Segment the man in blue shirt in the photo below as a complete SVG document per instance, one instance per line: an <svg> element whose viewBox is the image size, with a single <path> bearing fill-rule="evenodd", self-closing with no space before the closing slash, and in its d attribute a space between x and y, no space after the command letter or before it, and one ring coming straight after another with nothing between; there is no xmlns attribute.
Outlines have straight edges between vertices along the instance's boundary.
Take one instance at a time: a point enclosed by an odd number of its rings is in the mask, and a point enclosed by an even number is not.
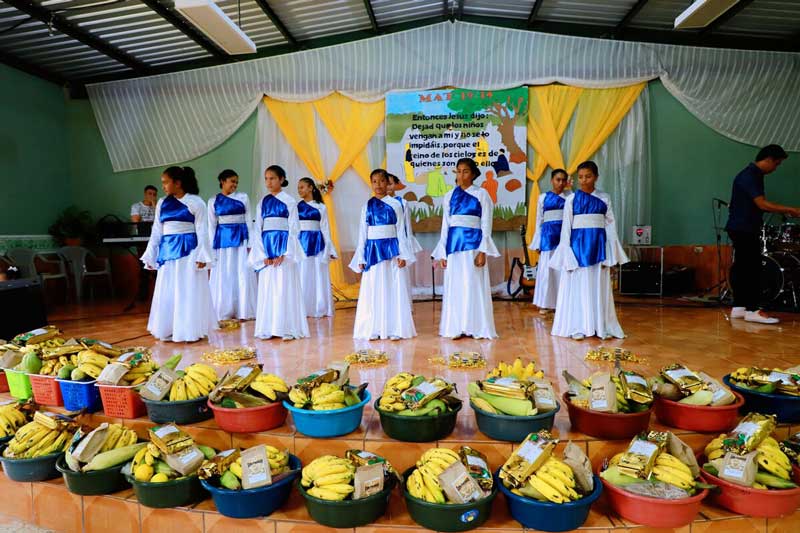
<svg viewBox="0 0 800 533"><path fill-rule="evenodd" d="M762 224L762 213L766 211L784 214L794 217L800 217L800 208L785 206L766 200L764 188L764 176L775 171L788 155L779 145L769 145L760 150L754 163L751 163L736 176L733 183L728 219L726 229L733 246L734 256L730 277L734 300L731 318L742 318L746 321L767 324L777 324L779 319L769 316L758 308L760 294L761 246L759 238Z"/></svg>

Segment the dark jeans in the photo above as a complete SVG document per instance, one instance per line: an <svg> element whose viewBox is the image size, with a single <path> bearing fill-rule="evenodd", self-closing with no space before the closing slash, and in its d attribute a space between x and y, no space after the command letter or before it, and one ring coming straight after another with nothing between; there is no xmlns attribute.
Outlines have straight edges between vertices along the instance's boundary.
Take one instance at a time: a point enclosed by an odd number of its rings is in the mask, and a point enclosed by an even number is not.
<svg viewBox="0 0 800 533"><path fill-rule="evenodd" d="M730 271L730 283L732 288L734 300L733 307L745 307L747 311L757 311L760 297L761 245L758 234L729 230L728 234L733 246L733 261Z"/></svg>

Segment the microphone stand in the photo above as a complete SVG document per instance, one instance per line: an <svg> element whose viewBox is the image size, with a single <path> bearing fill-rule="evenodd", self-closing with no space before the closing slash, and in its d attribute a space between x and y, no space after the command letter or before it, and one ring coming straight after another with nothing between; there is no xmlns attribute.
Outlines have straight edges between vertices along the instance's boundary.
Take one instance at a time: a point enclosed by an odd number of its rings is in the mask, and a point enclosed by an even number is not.
<svg viewBox="0 0 800 533"><path fill-rule="evenodd" d="M718 198L712 198L712 210L713 226L715 231L716 241L718 283L709 288L704 291L704 296L716 291L718 295L714 298L720 306L730 304L732 300L731 295L731 291L726 271L723 267L722 250L723 232L725 228L721 226L722 210L723 206L728 208L728 203Z"/></svg>

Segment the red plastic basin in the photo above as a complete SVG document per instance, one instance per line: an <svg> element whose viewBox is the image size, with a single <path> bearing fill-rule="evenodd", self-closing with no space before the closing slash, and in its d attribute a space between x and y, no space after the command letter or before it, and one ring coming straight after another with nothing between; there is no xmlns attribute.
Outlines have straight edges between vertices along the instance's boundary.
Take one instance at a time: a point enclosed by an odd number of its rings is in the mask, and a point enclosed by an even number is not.
<svg viewBox="0 0 800 533"><path fill-rule="evenodd" d="M657 528L676 528L685 526L693 522L699 511L702 500L708 495L708 490L704 490L691 497L678 500L664 500L642 496L627 492L603 479L604 491L603 493L613 511L626 520L646 526Z"/></svg>
<svg viewBox="0 0 800 533"><path fill-rule="evenodd" d="M701 475L706 483L716 485L720 488L713 491L710 496L710 501L722 507L735 513L756 517L774 518L794 513L800 506L800 488L781 490L767 490L751 488L728 482L701 469ZM798 468L794 466L795 482L799 476ZM705 462L705 458L701 458L702 462Z"/></svg>
<svg viewBox="0 0 800 533"><path fill-rule="evenodd" d="M564 403L567 407L569 417L573 431L579 432L591 436L603 439L614 440L628 439L648 429L652 406L646 411L638 413L604 413L582 408L571 403L567 393L564 393L562 397Z"/></svg>
<svg viewBox="0 0 800 533"><path fill-rule="evenodd" d="M738 419L738 410L744 403L744 397L735 391L731 391L736 397L735 402L729 405L713 407L709 406L694 406L662 398L656 398L654 408L658 421L664 425L670 427L707 433L715 433L726 432L735 427Z"/></svg>
<svg viewBox="0 0 800 533"><path fill-rule="evenodd" d="M233 433L249 433L266 431L283 425L288 413L282 402L278 402L263 406L246 408L224 408L213 403L209 399L208 404L212 410L215 420L222 430Z"/></svg>

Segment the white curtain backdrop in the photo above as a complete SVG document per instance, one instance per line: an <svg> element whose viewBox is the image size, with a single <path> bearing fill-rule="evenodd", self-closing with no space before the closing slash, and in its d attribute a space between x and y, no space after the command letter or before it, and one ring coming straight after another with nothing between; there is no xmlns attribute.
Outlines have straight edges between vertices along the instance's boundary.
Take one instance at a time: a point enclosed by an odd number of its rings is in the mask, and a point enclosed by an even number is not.
<svg viewBox="0 0 800 533"><path fill-rule="evenodd" d="M457 22L443 23L324 48L182 72L87 86L91 103L115 172L187 161L214 149L232 134L253 111L264 94L286 101L311 101L336 91L360 101L376 101L389 90L434 88L446 86L497 89L556 82L585 87L615 87L658 78L686 108L712 129L737 141L755 145L777 142L792 151L800 151L800 53L710 49L573 37Z"/></svg>

